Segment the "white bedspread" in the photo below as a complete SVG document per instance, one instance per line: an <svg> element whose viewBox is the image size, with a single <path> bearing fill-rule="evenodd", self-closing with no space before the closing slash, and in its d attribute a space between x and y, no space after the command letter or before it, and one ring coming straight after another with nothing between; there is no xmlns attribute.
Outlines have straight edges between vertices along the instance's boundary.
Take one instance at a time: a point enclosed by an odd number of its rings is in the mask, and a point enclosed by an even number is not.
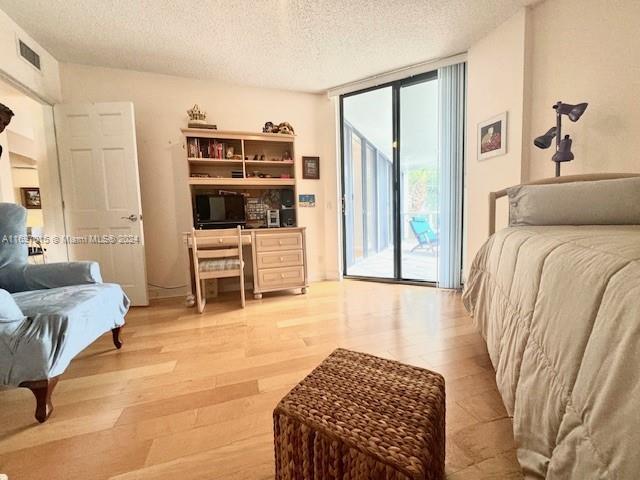
<svg viewBox="0 0 640 480"><path fill-rule="evenodd" d="M519 460L527 478L567 479L640 479L640 292L640 226L583 226L579 227L518 227L501 230L487 241L474 260L463 297L465 305L485 339L496 374L497 383L507 409L513 417Z"/></svg>

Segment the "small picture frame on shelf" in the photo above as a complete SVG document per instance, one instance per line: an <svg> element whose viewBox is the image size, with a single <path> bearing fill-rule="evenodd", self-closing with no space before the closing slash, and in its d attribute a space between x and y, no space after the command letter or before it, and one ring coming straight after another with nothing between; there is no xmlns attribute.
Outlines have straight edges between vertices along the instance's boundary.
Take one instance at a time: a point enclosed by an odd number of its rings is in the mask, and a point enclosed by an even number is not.
<svg viewBox="0 0 640 480"><path fill-rule="evenodd" d="M313 157L303 156L302 159L303 166L302 171L302 179L320 179L320 161L319 157Z"/></svg>
<svg viewBox="0 0 640 480"><path fill-rule="evenodd" d="M24 187L20 188L23 206L27 209L42 209L40 191L39 187Z"/></svg>

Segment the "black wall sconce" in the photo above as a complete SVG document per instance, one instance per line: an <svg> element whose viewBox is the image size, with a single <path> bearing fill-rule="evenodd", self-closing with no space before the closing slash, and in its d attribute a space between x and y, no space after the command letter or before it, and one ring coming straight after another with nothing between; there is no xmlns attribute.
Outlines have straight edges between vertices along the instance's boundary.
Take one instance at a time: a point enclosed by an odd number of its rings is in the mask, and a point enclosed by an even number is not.
<svg viewBox="0 0 640 480"><path fill-rule="evenodd" d="M555 172L556 177L560 177L560 167L562 162L567 162L573 160L574 156L571 151L572 141L569 135L562 136L562 116L567 115L572 122L576 122L582 115L589 104L585 102L574 105L563 103L559 101L553 107L556 111L556 126L551 128L544 134L534 139L534 145L541 149L546 149L550 147L554 137L556 140L556 151L551 160L556 163Z"/></svg>

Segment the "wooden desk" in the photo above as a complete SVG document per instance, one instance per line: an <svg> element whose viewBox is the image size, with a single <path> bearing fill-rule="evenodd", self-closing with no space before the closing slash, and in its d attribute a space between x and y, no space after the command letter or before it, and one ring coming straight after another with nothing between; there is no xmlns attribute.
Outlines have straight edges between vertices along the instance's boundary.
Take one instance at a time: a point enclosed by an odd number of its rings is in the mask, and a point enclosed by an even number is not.
<svg viewBox="0 0 640 480"><path fill-rule="evenodd" d="M249 271L252 275L254 299L261 299L263 293L284 290L300 289L301 293L306 293L308 286L308 281L306 251L306 229L302 227L284 227L267 229L245 229L242 233L243 246L251 249L252 269L245 269L245 274ZM237 237L215 236L215 230L211 230L211 237L203 238L198 238L198 245L212 247L216 245L227 246L232 242L237 246ZM188 250L190 278L192 295L195 295L194 285L195 279L191 246L191 233L187 231L184 235Z"/></svg>

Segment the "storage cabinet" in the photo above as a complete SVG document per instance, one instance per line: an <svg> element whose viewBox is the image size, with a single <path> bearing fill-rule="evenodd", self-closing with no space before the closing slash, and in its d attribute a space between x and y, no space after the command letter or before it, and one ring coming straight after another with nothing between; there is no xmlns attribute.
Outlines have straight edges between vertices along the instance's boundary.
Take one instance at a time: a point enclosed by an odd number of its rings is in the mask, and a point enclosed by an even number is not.
<svg viewBox="0 0 640 480"><path fill-rule="evenodd" d="M266 292L288 289L300 288L302 293L306 293L306 289L308 285L306 259L305 228L287 228L285 232L281 229L267 230L258 230L254 232L253 262L254 266L254 298L259 299Z"/></svg>

